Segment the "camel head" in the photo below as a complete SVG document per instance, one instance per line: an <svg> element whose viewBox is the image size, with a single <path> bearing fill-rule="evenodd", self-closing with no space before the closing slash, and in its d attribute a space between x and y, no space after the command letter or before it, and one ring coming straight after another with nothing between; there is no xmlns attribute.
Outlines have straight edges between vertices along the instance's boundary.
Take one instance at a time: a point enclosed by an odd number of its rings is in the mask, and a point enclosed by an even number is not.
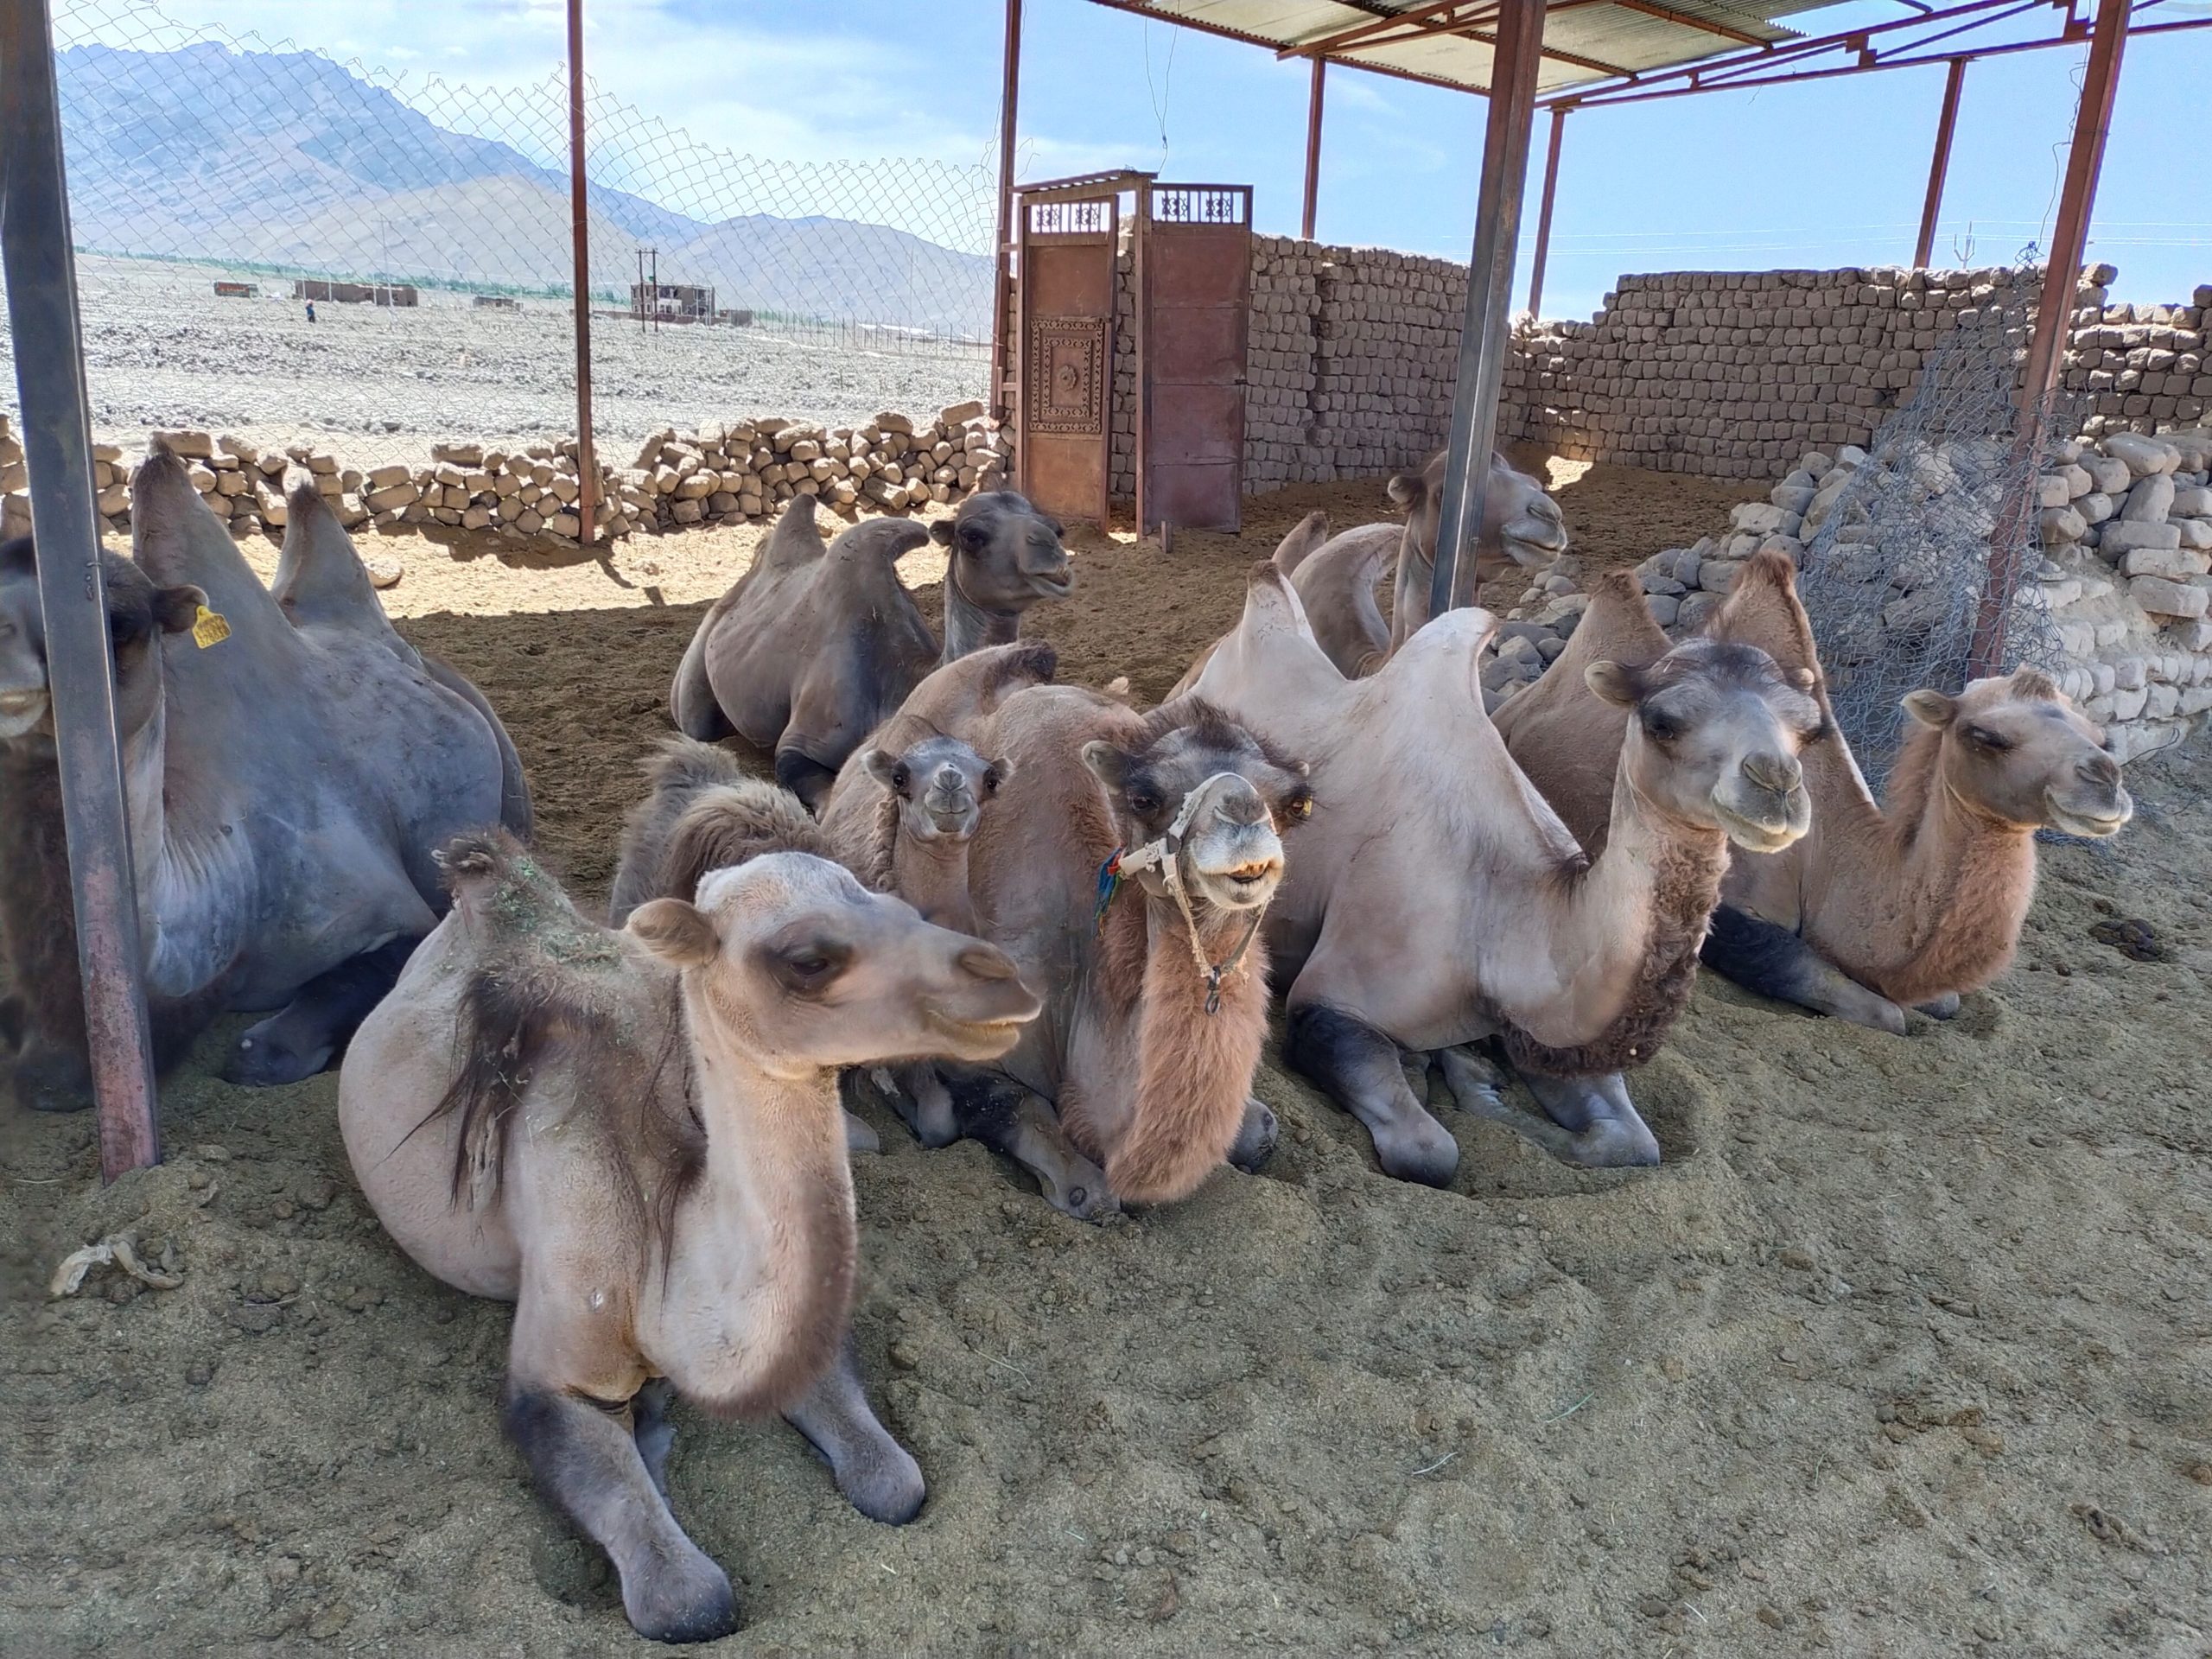
<svg viewBox="0 0 2212 1659"><path fill-rule="evenodd" d="M1969 808L2020 828L2050 827L2069 835L2101 839L2117 833L2133 816L2133 800L2121 782L2120 765L2103 749L2101 732L2075 709L2045 674L2024 667L2008 675L1976 680L1955 697L1931 690L1915 690L1903 700L1909 715L1939 734L1936 766L1944 782Z"/></svg>
<svg viewBox="0 0 2212 1659"><path fill-rule="evenodd" d="M105 587L119 734L127 739L144 728L159 706L162 685L159 636L190 630L206 596L196 586L158 587L138 565L102 549L100 561ZM37 584L32 541L26 537L0 543L0 743L11 743L51 731L43 611Z"/></svg>
<svg viewBox="0 0 2212 1659"><path fill-rule="evenodd" d="M919 1056L938 1056L978 1063L1005 1055L1042 1003L1019 979L1013 961L996 947L926 923L905 901L867 891L847 870L812 854L774 853L706 875L691 901L661 897L639 907L626 925L650 952L678 969L696 1000L755 1061L773 1075L798 1078L829 1069Z"/></svg>
<svg viewBox="0 0 2212 1659"><path fill-rule="evenodd" d="M1513 564L1529 569L1545 569L1567 550L1568 537L1560 509L1535 478L1512 467L1502 455L1493 452L1483 484L1483 518L1485 543L1494 543ZM1433 567L1436 553L1446 456L1440 451L1419 472L1393 476L1387 486L1391 500L1408 512L1408 525L1422 557ZM1485 581L1497 573L1484 570Z"/></svg>
<svg viewBox="0 0 2212 1659"><path fill-rule="evenodd" d="M1254 734L1205 703L1190 699L1155 710L1141 741L1127 749L1103 741L1085 745L1082 760L1105 790L1122 846L1141 851L1159 844L1173 861L1192 902L1226 911L1255 911L1270 901L1284 874L1282 830L1311 813L1312 798L1305 766L1276 756ZM1166 892L1160 869L1142 868L1137 877L1150 893Z"/></svg>
<svg viewBox="0 0 2212 1659"><path fill-rule="evenodd" d="M1757 646L1694 638L1642 670L1606 659L1591 663L1584 675L1598 697L1632 713L1620 762L1627 782L1654 805L1690 824L1721 831L1737 845L1756 853L1774 853L1800 839L1810 826L1811 804L1798 757L1803 747L1827 730L1810 670L1783 668Z"/></svg>
<svg viewBox="0 0 2212 1659"><path fill-rule="evenodd" d="M995 798L1013 769L1005 760L986 760L964 741L942 735L925 738L897 755L880 747L868 750L861 764L899 803L900 832L924 842L966 842L976 834L984 805Z"/></svg>
<svg viewBox="0 0 2212 1659"><path fill-rule="evenodd" d="M949 577L971 603L988 613L1018 613L1043 601L1065 599L1072 590L1072 580L1059 522L1041 513L1024 496L1007 489L969 494L951 518L932 524L929 534L951 555Z"/></svg>

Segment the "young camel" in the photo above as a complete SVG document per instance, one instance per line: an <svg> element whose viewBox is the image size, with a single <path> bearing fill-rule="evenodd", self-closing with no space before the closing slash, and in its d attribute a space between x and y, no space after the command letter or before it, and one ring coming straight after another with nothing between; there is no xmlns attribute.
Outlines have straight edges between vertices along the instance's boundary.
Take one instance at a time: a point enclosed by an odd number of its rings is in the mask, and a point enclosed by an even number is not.
<svg viewBox="0 0 2212 1659"><path fill-rule="evenodd" d="M1398 1052L1449 1051L1495 1033L1555 1127L1525 1126L1555 1154L1589 1166L1656 1163L1659 1150L1616 1074L1649 1060L1685 1002L1730 844L1775 850L1803 836L1809 816L1796 753L1823 723L1819 704L1760 651L1693 641L1640 671L1612 662L1592 664L1588 680L1627 730L1605 855L1590 861L1510 759L1484 712L1476 667L1496 620L1477 609L1452 611L1413 637L1375 677L1348 682L1315 645L1295 594L1270 565L1254 574L1243 620L1202 675L1197 695L1314 759L1313 788L1323 810L1306 833L1267 928L1291 1012L1287 1058L1368 1125L1386 1172L1441 1185L1457 1167L1458 1144L1412 1093ZM1493 1108L1465 1055L1446 1054L1446 1075L1463 1104Z"/></svg>
<svg viewBox="0 0 2212 1659"><path fill-rule="evenodd" d="M2010 964L2034 889L2034 831L2044 826L2095 839L2116 834L2132 815L2132 802L2099 734L2042 673L2024 670L1973 683L1957 697L1923 689L1904 699L1916 726L1907 736L1891 774L1887 810L1877 805L1840 731L1831 729L1802 756L1815 823L1806 838L1778 855L1735 855L1702 956L1717 972L1758 993L1902 1035L1906 1006L1948 1016L1961 994L1985 987ZM1629 661L1665 641L1633 584L1594 596L1566 652L1498 716L1511 751L1573 829L1618 755L1618 733L1561 668L1610 639ZM1783 663L1818 674L1814 640L1786 555L1763 554L1747 564L1706 631L1713 639L1759 646Z"/></svg>
<svg viewBox="0 0 2212 1659"><path fill-rule="evenodd" d="M671 710L677 729L697 741L712 741L734 731L775 756L776 779L817 812L843 761L937 664L1015 638L1023 612L1038 602L1066 598L1072 584L1058 527L1018 494L1001 491L970 495L951 520L929 529L907 519L871 519L847 529L825 548L815 518L815 497L796 496L760 550L753 567L704 617L677 672ZM895 569L896 560L934 537L951 550L944 589L946 642L941 651Z"/></svg>
<svg viewBox="0 0 2212 1659"><path fill-rule="evenodd" d="M362 1189L395 1241L427 1271L467 1293L516 1301L504 1423L549 1496L613 1559L632 1625L657 1640L709 1640L735 1628L737 1607L727 1575L684 1535L667 1505L668 1406L677 1393L720 1414L781 1411L829 1459L842 1492L872 1519L904 1522L925 1497L919 1469L869 1411L845 1337L857 1256L855 1207L836 1093L838 1068L931 1051L981 1062L1004 1053L1039 1007L1001 951L925 923L899 900L866 893L845 871L807 854L772 853L706 877L694 902L666 897L645 904L619 933L590 924L511 837L496 831L457 840L443 859L455 905L358 1034L340 1076L340 1127Z"/></svg>

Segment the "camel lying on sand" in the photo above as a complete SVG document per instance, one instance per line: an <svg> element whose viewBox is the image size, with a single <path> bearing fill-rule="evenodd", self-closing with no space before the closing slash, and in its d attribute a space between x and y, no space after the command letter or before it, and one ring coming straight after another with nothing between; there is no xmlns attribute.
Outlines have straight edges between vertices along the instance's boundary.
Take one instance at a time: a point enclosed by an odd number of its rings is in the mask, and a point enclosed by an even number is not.
<svg viewBox="0 0 2212 1659"><path fill-rule="evenodd" d="M1457 1167L1458 1144L1412 1093L1398 1051L1447 1052L1494 1033L1555 1126L1523 1126L1556 1154L1593 1166L1656 1162L1659 1150L1615 1073L1648 1061L1684 1003L1730 843L1774 850L1803 836L1809 815L1796 754L1824 722L1818 703L1759 650L1693 641L1642 670L1594 663L1588 681L1627 731L1605 855L1591 861L1510 757L1484 709L1477 661L1497 622L1478 609L1454 610L1417 633L1373 677L1347 681L1315 645L1294 592L1271 565L1254 574L1243 620L1202 675L1196 695L1313 760L1317 811L1268 920L1268 933L1288 997L1290 1061L1368 1124L1384 1170L1440 1185ZM1464 1105L1494 1107L1466 1055L1446 1055L1446 1077Z"/></svg>
<svg viewBox="0 0 2212 1659"><path fill-rule="evenodd" d="M1046 1001L1046 1014L994 1073L947 1068L960 1131L1007 1154L1035 1173L1049 1201L1075 1216L1102 1217L1122 1202L1161 1203L1187 1196L1223 1160L1255 1168L1274 1148L1275 1121L1249 1091L1268 1020L1264 948L1258 925L1283 872L1281 827L1309 810L1303 770L1211 709L1184 699L1142 717L1118 701L1087 690L1038 683L1011 691L995 708L942 728L1007 765L1004 784L969 847L969 872L980 931L1005 948Z"/></svg>
<svg viewBox="0 0 2212 1659"><path fill-rule="evenodd" d="M1012 491L971 494L951 519L928 529L908 519L871 518L845 530L825 549L815 518L815 497L796 496L760 548L753 567L704 617L678 669L671 693L671 713L679 731L704 742L734 732L775 755L777 779L817 811L844 760L936 664L1016 638L1022 613L1039 601L1066 598L1072 584L1058 525ZM941 651L894 567L898 558L934 538L950 549L944 592L945 644Z"/></svg>
<svg viewBox="0 0 2212 1659"><path fill-rule="evenodd" d="M311 486L295 491L275 592L264 588L188 480L184 462L163 452L143 464L135 482L136 563L104 555L148 990L163 1016L162 1052L171 1057L223 1009L277 1013L245 1033L225 1068L232 1082L289 1083L322 1069L443 908L431 850L467 826L499 821L527 835L529 800L512 743L479 694L448 666L419 655L391 630L346 536ZM90 1096L69 887L59 820L41 629L29 543L0 550L0 740L15 785L0 811L10 878L0 888L12 978L29 1005L29 1038L16 1071L18 1095L43 1108L83 1105ZM203 607L222 620L194 634Z"/></svg>
<svg viewBox="0 0 2212 1659"><path fill-rule="evenodd" d="M1536 479L1512 467L1502 454L1493 452L1483 485L1484 533L1476 550L1476 594L1516 569L1541 569L1554 563L1568 547L1568 537L1561 511ZM1440 450L1418 472L1393 476L1387 486L1391 499L1408 512L1395 585L1389 647L1398 648L1430 618L1430 585L1433 575L1446 455Z"/></svg>
<svg viewBox="0 0 2212 1659"><path fill-rule="evenodd" d="M1915 722L1890 773L1887 810L1877 805L1840 731L1810 745L1802 758L1815 816L1811 834L1781 854L1733 856L1703 959L1719 973L1758 993L1902 1034L1906 1005L1948 1014L1961 994L1985 987L2010 964L2033 893L2037 828L2099 838L2116 834L2132 815L2132 803L2099 734L2041 672L2023 670L1973 683L1957 697L1923 689L1904 699ZM1626 661L1667 644L1631 581L1598 592L1563 655L1498 716L1511 751L1573 829L1618 755L1618 736L1576 687L1569 660L1610 639ZM1779 660L1818 674L1814 640L1786 556L1769 553L1750 562L1706 630L1710 638L1758 645Z"/></svg>
<svg viewBox="0 0 2212 1659"><path fill-rule="evenodd" d="M641 906L620 933L588 923L512 839L497 832L459 839L444 859L455 904L358 1034L340 1077L340 1127L362 1189L395 1241L430 1274L469 1294L516 1300L504 1422L550 1497L613 1558L632 1626L659 1640L706 1640L734 1629L737 1608L727 1575L684 1535L667 1505L668 1405L676 1393L721 1414L781 1411L829 1459L842 1492L872 1519L910 1520L925 1497L920 1470L870 1412L845 1339L857 1255L854 1198L838 1106L837 1069L924 1052L984 1062L1004 1053L1039 1006L996 948L926 924L899 900L866 893L847 871L804 853L769 853L700 882L696 903L664 897Z"/></svg>

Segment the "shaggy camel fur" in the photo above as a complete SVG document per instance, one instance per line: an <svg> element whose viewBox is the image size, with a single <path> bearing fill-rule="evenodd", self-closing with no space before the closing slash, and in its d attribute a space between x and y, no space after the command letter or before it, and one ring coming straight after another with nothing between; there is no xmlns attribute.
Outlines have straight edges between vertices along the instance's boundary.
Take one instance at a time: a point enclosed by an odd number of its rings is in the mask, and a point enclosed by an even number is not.
<svg viewBox="0 0 2212 1659"><path fill-rule="evenodd" d="M1483 485L1483 536L1476 549L1476 593L1517 567L1538 570L1554 562L1567 548L1568 537L1560 510L1535 478L1516 469L1494 451ZM1389 480L1390 499L1408 511L1395 581L1389 646L1396 650L1429 619L1430 589L1434 568L1446 457L1441 450L1418 472L1400 474Z"/></svg>
<svg viewBox="0 0 2212 1659"><path fill-rule="evenodd" d="M105 565L118 644L117 691L149 995L168 1010L192 1010L163 1042L171 1050L223 1008L276 1013L245 1033L224 1068L232 1082L289 1083L322 1069L444 906L430 850L468 825L500 821L527 833L529 802L511 742L472 686L402 643L385 620L349 540L312 487L295 491L276 593L264 587L172 455L159 452L140 467L134 487L137 598L118 601L123 561ZM89 1099L67 882L9 882L0 898L18 984L39 986L17 1084L34 1105L79 1106ZM51 729L31 550L25 542L0 556L0 738L21 766L50 767ZM199 645L189 630L202 602L226 620L228 636Z"/></svg>
<svg viewBox="0 0 2212 1659"><path fill-rule="evenodd" d="M1456 610L1420 632L1373 677L1346 681L1315 645L1294 592L1269 565L1254 575L1243 620L1208 666L1197 693L1272 739L1313 757L1316 815L1267 928L1292 1016L1288 1058L1367 1124L1388 1173L1442 1185L1457 1167L1458 1144L1412 1093L1398 1051L1444 1052L1496 1033L1559 1131L1525 1126L1558 1154L1589 1164L1653 1163L1659 1149L1613 1072L1648 1061L1685 1000L1730 842L1775 849L1803 835L1808 815L1796 753L1823 722L1818 705L1759 651L1694 642L1642 671L1599 662L1588 677L1628 730L1605 855L1590 861L1509 756L1484 710L1477 660L1497 623L1481 610ZM1464 1056L1450 1057L1446 1074L1464 1104L1491 1105Z"/></svg>
<svg viewBox="0 0 2212 1659"><path fill-rule="evenodd" d="M679 731L706 742L734 732L774 753L777 779L817 812L843 762L937 664L1015 637L1023 611L1042 601L1065 598L1072 584L1058 525L1010 491L970 495L952 519L931 530L911 520L880 518L854 524L825 548L816 519L815 497L797 496L760 547L753 567L704 617L677 672L671 709ZM946 645L941 650L895 569L896 560L936 537L951 549L944 588Z"/></svg>
<svg viewBox="0 0 2212 1659"><path fill-rule="evenodd" d="M1396 523L1367 525L1330 537L1325 513L1312 512L1288 533L1272 556L1272 563L1292 581L1322 650L1347 677L1362 677L1377 669L1390 653L1390 631L1376 602L1376 588L1383 569L1399 558L1405 528ZM1219 644L1203 651L1170 694L1171 699L1192 690Z"/></svg>
<svg viewBox="0 0 2212 1659"><path fill-rule="evenodd" d="M1907 1005L1948 1015L1961 994L1984 987L2010 964L2034 887L2033 831L2045 826L2094 838L2114 835L2132 815L2132 804L2099 734L2043 674L2026 670L1974 683L1956 699L1930 690L1912 693L1904 705L1916 721L1891 772L1888 810L1878 807L1840 733L1832 728L1802 756L1815 819L1807 837L1779 855L1735 854L1704 954L1706 963L1750 990L1901 1034ZM1498 719L1514 753L1572 828L1578 828L1619 747L1600 711L1559 669L1584 651L1583 632L1594 625L1630 660L1665 642L1633 587L1594 597L1567 652L1536 684L1511 701ZM1786 556L1768 553L1749 563L1705 632L1714 639L1758 646L1787 664L1818 674L1814 640Z"/></svg>
<svg viewBox="0 0 2212 1659"><path fill-rule="evenodd" d="M1020 690L954 734L1011 763L1012 772L970 846L969 871L982 933L1007 948L1048 1010L994 1077L953 1076L961 1129L1031 1167L1052 1203L1077 1215L1103 1216L1122 1202L1160 1203L1186 1196L1224 1159L1252 1168L1273 1149L1274 1118L1249 1092L1268 1020L1263 948L1257 925L1282 875L1281 823L1304 816L1311 802L1302 770L1206 705L1184 699L1142 717L1116 701L1083 690L1043 685Z"/></svg>
<svg viewBox="0 0 2212 1659"><path fill-rule="evenodd" d="M358 1034L340 1078L340 1126L362 1189L394 1240L426 1270L466 1293L514 1300L505 1424L550 1497L613 1559L632 1626L659 1640L707 1640L735 1628L736 1604L727 1575L683 1533L666 1502L667 1407L674 1393L722 1414L781 1411L829 1459L841 1490L865 1515L895 1524L914 1516L925 1496L919 1469L870 1412L845 1340L857 1252L854 1198L837 1100L838 1068L930 1051L980 1062L1005 1052L1039 1007L1001 951L925 924L899 900L868 893L843 870L805 854L772 853L706 877L694 903L665 897L640 906L620 933L593 925L511 838L494 833L458 840L446 859L456 904Z"/></svg>

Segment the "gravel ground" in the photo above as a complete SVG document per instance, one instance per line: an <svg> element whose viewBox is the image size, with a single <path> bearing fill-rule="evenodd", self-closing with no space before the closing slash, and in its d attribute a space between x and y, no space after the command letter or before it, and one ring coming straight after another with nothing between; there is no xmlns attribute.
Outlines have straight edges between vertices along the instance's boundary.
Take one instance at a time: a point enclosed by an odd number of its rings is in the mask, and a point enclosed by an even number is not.
<svg viewBox="0 0 2212 1659"><path fill-rule="evenodd" d="M416 309L319 302L314 326L289 298L289 280L264 279L260 300L216 300L211 284L222 270L88 257L79 261L87 378L96 437L135 448L148 428L192 427L235 433L259 443L289 442L327 432L349 464L421 457L429 440L461 436L511 441L566 435L575 430L574 322L565 302L524 300L519 312L473 310L467 296L424 291ZM596 319L594 337L594 428L613 460L658 427L766 415L853 425L885 409L926 415L982 391L988 366L981 349L885 349L841 340L832 333L801 339L755 328L667 327L655 334L620 319ZM15 412L11 336L0 324L0 411Z"/></svg>

